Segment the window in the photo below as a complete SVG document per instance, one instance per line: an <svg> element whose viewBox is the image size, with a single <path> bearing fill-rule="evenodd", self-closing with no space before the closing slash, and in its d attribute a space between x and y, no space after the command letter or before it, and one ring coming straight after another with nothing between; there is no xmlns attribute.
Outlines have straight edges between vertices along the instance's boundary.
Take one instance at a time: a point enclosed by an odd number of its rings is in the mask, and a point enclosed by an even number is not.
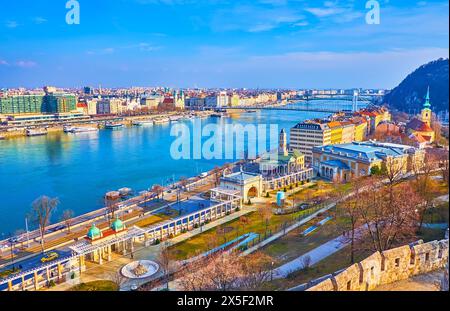
<svg viewBox="0 0 450 311"><path fill-rule="evenodd" d="M374 267L371 267L371 278L374 278L375 274L374 273Z"/></svg>
<svg viewBox="0 0 450 311"><path fill-rule="evenodd" d="M400 258L396 258L395 261L395 267L399 267L400 265Z"/></svg>
<svg viewBox="0 0 450 311"><path fill-rule="evenodd" d="M347 284L347 290L351 290L351 281L348 281Z"/></svg>
<svg viewBox="0 0 450 311"><path fill-rule="evenodd" d="M431 254L427 253L425 255L425 261L429 261L429 257L431 257L429 255Z"/></svg>

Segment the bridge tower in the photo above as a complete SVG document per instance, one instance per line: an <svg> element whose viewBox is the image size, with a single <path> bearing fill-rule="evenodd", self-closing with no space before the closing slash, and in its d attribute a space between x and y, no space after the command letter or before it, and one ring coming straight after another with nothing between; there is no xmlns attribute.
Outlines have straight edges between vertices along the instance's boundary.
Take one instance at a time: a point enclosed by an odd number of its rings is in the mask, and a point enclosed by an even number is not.
<svg viewBox="0 0 450 311"><path fill-rule="evenodd" d="M358 110L358 98L359 94L357 90L354 90L352 104L352 110L353 112L357 112Z"/></svg>

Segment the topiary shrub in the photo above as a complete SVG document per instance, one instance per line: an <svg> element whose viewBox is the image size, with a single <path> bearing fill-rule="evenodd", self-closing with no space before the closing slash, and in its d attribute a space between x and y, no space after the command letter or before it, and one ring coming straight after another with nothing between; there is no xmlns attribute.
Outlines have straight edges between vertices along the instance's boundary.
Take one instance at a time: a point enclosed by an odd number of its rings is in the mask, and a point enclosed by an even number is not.
<svg viewBox="0 0 450 311"><path fill-rule="evenodd" d="M199 228L199 224L195 223L197 224L194 224L194 229L195 229Z"/></svg>
<svg viewBox="0 0 450 311"><path fill-rule="evenodd" d="M161 240L160 242L160 239L156 239L154 242L154 245L156 245L160 244Z"/></svg>
<svg viewBox="0 0 450 311"><path fill-rule="evenodd" d="M266 192L266 198L270 198L270 196L269 192Z"/></svg>

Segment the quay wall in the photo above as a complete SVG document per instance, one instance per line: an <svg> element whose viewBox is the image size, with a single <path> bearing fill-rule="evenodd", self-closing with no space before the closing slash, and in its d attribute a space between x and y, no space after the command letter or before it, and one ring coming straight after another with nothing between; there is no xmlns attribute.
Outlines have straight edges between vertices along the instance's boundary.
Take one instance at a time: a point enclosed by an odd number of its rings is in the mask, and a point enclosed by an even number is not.
<svg viewBox="0 0 450 311"><path fill-rule="evenodd" d="M372 290L378 286L391 283L409 278L413 276L445 268L448 262L449 246L449 240L445 239L440 241L433 241L425 243L421 241L381 252L376 252L362 261L336 273L300 286L294 290L319 291L365 291Z"/></svg>

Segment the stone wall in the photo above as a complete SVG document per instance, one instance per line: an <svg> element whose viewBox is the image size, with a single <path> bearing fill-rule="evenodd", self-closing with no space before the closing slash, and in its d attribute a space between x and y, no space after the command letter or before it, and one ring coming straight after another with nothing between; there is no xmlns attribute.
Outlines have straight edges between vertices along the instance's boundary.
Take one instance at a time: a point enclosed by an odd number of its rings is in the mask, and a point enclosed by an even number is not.
<svg viewBox="0 0 450 311"><path fill-rule="evenodd" d="M364 291L371 290L381 285L409 278L412 276L429 272L443 268L448 264L448 249L449 239L424 243L422 241L381 252L377 252L360 262L353 265L318 282L312 281L310 287L306 286L306 291Z"/></svg>

